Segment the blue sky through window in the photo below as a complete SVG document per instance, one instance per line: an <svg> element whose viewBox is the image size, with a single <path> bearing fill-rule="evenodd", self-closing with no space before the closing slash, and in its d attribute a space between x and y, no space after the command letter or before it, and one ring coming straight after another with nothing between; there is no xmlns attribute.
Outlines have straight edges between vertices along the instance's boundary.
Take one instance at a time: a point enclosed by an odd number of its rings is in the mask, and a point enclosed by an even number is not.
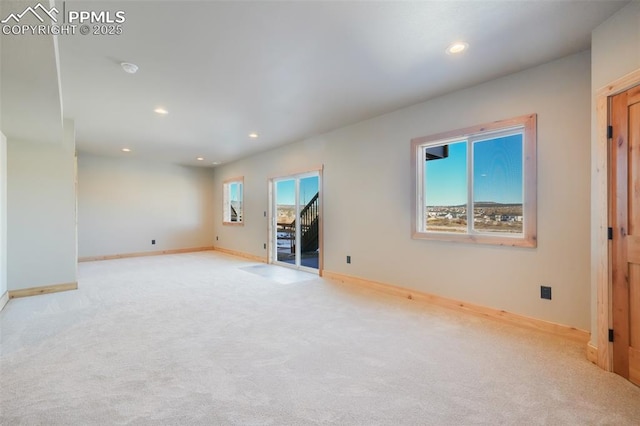
<svg viewBox="0 0 640 426"><path fill-rule="evenodd" d="M467 142L462 142L449 143L449 157L425 162L425 205L430 206L449 206L466 204L467 200Z"/></svg>
<svg viewBox="0 0 640 426"><path fill-rule="evenodd" d="M235 182L229 184L229 193L230 201L240 201L242 198L242 184Z"/></svg>
<svg viewBox="0 0 640 426"><path fill-rule="evenodd" d="M295 205L295 179L290 180L278 181L276 183L276 192L277 204L284 205ZM318 184L319 180L318 176L310 176L312 177L300 178L300 204L305 205L313 198L318 191Z"/></svg>
<svg viewBox="0 0 640 426"><path fill-rule="evenodd" d="M473 183L474 195L474 202L494 202L506 204L521 204L523 200L523 147L521 134L518 134L499 138L475 142L473 147L474 163L474 179Z"/></svg>
<svg viewBox="0 0 640 426"><path fill-rule="evenodd" d="M522 134L508 136L473 142L473 182L474 202L492 202L508 204L521 204L523 200L523 145ZM467 159L468 148L466 140L449 144L449 154L447 158L429 161L425 162L425 206L452 206L463 205L467 203Z"/></svg>

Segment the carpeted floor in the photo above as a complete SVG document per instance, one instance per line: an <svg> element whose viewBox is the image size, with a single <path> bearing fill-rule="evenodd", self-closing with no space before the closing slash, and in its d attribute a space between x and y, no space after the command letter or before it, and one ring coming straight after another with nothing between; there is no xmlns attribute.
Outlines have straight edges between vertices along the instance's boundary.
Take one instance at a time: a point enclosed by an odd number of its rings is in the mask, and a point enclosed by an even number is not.
<svg viewBox="0 0 640 426"><path fill-rule="evenodd" d="M585 359L583 345L540 333L432 306L423 306L411 301L344 287L303 273L298 280L278 280L276 271L250 267L258 265L214 252L80 263L78 291L12 300L0 314L0 425L94 425L98 424L219 425L295 425L318 424L357 425L469 425L473 424L534 425L640 425L640 389L619 377L599 370Z"/></svg>

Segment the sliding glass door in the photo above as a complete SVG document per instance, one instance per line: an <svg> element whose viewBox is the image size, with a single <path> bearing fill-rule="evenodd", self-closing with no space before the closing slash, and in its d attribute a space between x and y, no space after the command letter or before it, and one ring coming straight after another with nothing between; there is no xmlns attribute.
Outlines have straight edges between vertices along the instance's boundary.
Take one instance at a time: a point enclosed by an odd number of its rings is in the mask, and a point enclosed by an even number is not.
<svg viewBox="0 0 640 426"><path fill-rule="evenodd" d="M320 252L320 178L318 172L314 172L280 178L273 180L272 245L272 261L287 266L317 271L319 268Z"/></svg>

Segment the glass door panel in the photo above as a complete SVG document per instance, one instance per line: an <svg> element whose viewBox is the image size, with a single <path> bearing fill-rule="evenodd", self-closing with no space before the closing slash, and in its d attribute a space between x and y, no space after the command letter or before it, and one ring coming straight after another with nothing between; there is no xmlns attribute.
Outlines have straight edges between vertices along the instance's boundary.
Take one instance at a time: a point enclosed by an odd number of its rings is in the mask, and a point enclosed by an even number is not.
<svg viewBox="0 0 640 426"><path fill-rule="evenodd" d="M274 205L273 217L274 233L272 237L274 243L273 262L282 262L303 269L319 269L320 247L319 210L319 173L292 176L274 181L273 188Z"/></svg>
<svg viewBox="0 0 640 426"><path fill-rule="evenodd" d="M300 265L310 268L318 269L319 265L319 190L318 186L319 176L302 177L299 181L299 213L300 257Z"/></svg>
<svg viewBox="0 0 640 426"><path fill-rule="evenodd" d="M295 249L296 245L296 227L295 220L297 215L296 206L296 179L289 179L287 180L280 180L275 182L275 217L276 225L275 230L276 234L275 238L276 242L276 258L275 260L295 265L296 261Z"/></svg>

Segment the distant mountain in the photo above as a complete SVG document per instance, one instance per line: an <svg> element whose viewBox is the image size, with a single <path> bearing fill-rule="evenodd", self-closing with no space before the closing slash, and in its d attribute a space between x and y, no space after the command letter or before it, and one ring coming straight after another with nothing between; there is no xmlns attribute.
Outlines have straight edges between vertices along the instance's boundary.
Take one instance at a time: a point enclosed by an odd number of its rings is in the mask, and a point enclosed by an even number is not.
<svg viewBox="0 0 640 426"><path fill-rule="evenodd" d="M478 208L479 207L485 208L490 207L507 207L522 206L522 203L501 203L490 201L480 201L474 203L474 207ZM462 208L466 207L466 204L460 204L458 205L427 205L427 207L443 207Z"/></svg>
<svg viewBox="0 0 640 426"><path fill-rule="evenodd" d="M521 203L500 203L488 201L482 201L478 202L475 202L474 205L476 207L507 207L520 206L523 204Z"/></svg>

